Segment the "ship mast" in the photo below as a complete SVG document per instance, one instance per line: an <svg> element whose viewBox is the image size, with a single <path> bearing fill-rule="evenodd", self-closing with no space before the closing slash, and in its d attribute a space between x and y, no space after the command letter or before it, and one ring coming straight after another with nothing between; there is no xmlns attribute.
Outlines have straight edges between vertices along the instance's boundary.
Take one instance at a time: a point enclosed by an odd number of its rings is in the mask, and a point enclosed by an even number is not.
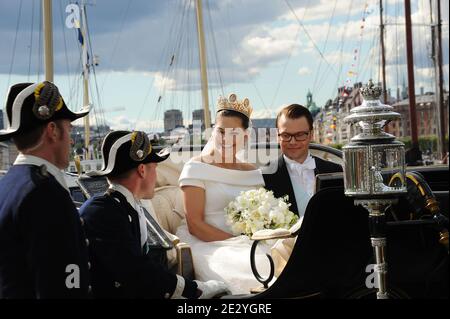
<svg viewBox="0 0 450 319"><path fill-rule="evenodd" d="M381 61L382 83L382 89L383 103L387 104L388 102L387 98L386 77L385 64L386 66L385 54L384 33L385 26L383 20L383 0L379 0L380 13L380 41L381 57Z"/></svg>
<svg viewBox="0 0 450 319"><path fill-rule="evenodd" d="M444 158L447 151L447 145L445 142L445 120L444 109L443 86L442 56L442 34L441 11L441 4L439 0L436 1L436 23L433 22L433 15L432 0L430 0L430 12L432 28L432 55L435 71L435 102L437 122L437 134L438 138L437 149L438 155L440 159Z"/></svg>
<svg viewBox="0 0 450 319"><path fill-rule="evenodd" d="M410 123L411 139L412 143L411 147L419 149L417 126L416 102L415 95L414 67L412 38L411 21L411 5L410 0L405 0L404 4L405 8L405 20L406 38L407 60L408 86L409 101Z"/></svg>
<svg viewBox="0 0 450 319"><path fill-rule="evenodd" d="M202 104L204 112L204 119L205 129L210 128L211 126L211 122L209 106L208 89L207 71L206 50L204 34L203 25L202 0L196 0L196 10L197 24L198 38L199 52L200 66L201 80L202 100Z"/></svg>
<svg viewBox="0 0 450 319"><path fill-rule="evenodd" d="M42 0L43 18L44 40L44 54L45 76L45 80L53 82L54 78L53 57L53 43L52 20L52 0Z"/></svg>
<svg viewBox="0 0 450 319"><path fill-rule="evenodd" d="M85 1L82 1L81 8L81 25L83 36L82 54L83 72L83 105L85 106L89 105L89 87L88 83L89 79L89 66L87 56L88 58L87 28L87 21ZM90 159L90 153L89 149L90 141L90 127L89 114L84 117L85 139L86 159Z"/></svg>
<svg viewBox="0 0 450 319"><path fill-rule="evenodd" d="M44 36L44 53L45 75L45 80L53 82L54 78L53 43L52 16L52 0L42 0ZM86 16L85 7L85 1L83 1L81 7L81 25L83 36L82 56L83 70L83 105L85 106L89 105L89 88L88 84L89 76L89 67L87 57L88 57ZM86 159L90 158L89 157L90 131L89 115L84 117L85 137Z"/></svg>

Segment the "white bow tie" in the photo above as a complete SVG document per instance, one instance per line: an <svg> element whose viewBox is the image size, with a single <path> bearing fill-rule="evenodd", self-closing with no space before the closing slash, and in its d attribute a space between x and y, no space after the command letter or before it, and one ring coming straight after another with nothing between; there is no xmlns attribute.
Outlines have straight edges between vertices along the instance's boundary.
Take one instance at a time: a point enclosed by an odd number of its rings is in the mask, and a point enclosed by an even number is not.
<svg viewBox="0 0 450 319"><path fill-rule="evenodd" d="M313 170L316 168L315 161L311 156L308 156L304 163L292 162L290 164L293 169L294 169L301 175L303 171L308 170Z"/></svg>

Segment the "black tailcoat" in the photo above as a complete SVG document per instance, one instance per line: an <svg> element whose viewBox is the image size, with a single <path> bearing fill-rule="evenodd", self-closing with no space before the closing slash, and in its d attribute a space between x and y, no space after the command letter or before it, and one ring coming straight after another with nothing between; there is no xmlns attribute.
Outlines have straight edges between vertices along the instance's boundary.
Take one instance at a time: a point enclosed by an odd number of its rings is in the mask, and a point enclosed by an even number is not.
<svg viewBox="0 0 450 319"><path fill-rule="evenodd" d="M274 196L278 198L287 195L289 196L289 202L291 203L290 210L298 215L298 209L292 184L283 155L278 158L278 166L276 171L272 174L263 174L264 179L265 183L265 188L274 192ZM340 165L327 161L321 159L317 157L313 156L316 164L315 175L327 173L342 172L342 168Z"/></svg>
<svg viewBox="0 0 450 319"><path fill-rule="evenodd" d="M108 193L91 198L80 208L80 213L85 222L85 226L88 237L91 242L90 248L92 288L95 298L167 298L172 295L176 287L177 281L176 275L172 273L150 254L144 252L141 244L138 214L121 193L117 192ZM189 298L196 297L197 283L185 279L185 288L182 296Z"/></svg>
<svg viewBox="0 0 450 319"><path fill-rule="evenodd" d="M89 284L88 257L87 241L82 228L82 222L67 190L62 187L53 176L49 174L41 167L34 165L14 165L0 181L0 298L81 298L88 297ZM75 267L69 265L76 265L79 270L79 285L77 289L75 278L68 275L77 275ZM68 279L70 289L66 284Z"/></svg>

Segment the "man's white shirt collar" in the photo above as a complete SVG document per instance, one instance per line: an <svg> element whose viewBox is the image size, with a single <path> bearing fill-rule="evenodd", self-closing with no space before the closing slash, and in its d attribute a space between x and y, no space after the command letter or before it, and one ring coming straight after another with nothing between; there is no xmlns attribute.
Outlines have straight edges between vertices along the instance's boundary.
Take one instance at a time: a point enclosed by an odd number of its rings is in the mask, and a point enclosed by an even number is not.
<svg viewBox="0 0 450 319"><path fill-rule="evenodd" d="M139 207L141 204L139 200L137 200L129 189L122 185L114 183L111 183L109 188L120 193L125 197L127 201L135 210L139 212Z"/></svg>
<svg viewBox="0 0 450 319"><path fill-rule="evenodd" d="M143 205L140 200L136 199L131 191L124 186L116 183L111 183L109 188L120 193L125 197L127 201L133 208L138 214L139 220L141 240L142 247L146 243L148 234L147 233L147 224L143 209Z"/></svg>
<svg viewBox="0 0 450 319"><path fill-rule="evenodd" d="M288 172L291 178L295 193L298 194L302 191L305 191L310 198L314 194L315 186L315 174L314 170L316 167L315 159L311 155L309 151L307 157L303 163L300 163L289 158L285 155L283 155L284 159L286 163ZM296 202L298 202L302 199L298 198Z"/></svg>
<svg viewBox="0 0 450 319"><path fill-rule="evenodd" d="M298 169L296 168L313 170L316 168L316 164L314 159L311 155L309 151L308 154L304 162L302 163L300 163L287 157L286 155L283 155L284 159L288 166L292 169Z"/></svg>
<svg viewBox="0 0 450 319"><path fill-rule="evenodd" d="M141 245L143 246L147 239L147 234L146 219L143 212L142 207L144 207L143 203L139 200L135 198L131 191L125 187L119 184L114 183L110 183L110 189L121 193L126 199L129 204L138 212L140 228L141 238ZM185 281L183 277L177 275L177 284L175 289L171 296L167 294L166 298L170 297L172 299L184 298L182 296L185 286Z"/></svg>
<svg viewBox="0 0 450 319"><path fill-rule="evenodd" d="M22 154L24 153L19 153L13 165L33 165L38 166L45 165L47 169L47 172L53 176L61 186L69 192L69 189L65 180L64 176L64 172L57 167L53 164L46 160L42 158L30 155Z"/></svg>

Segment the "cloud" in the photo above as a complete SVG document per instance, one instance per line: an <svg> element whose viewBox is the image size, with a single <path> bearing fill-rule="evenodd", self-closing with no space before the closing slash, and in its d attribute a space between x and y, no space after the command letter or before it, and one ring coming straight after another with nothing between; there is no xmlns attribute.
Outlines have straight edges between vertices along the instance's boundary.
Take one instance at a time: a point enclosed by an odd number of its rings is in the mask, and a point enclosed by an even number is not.
<svg viewBox="0 0 450 319"><path fill-rule="evenodd" d="M304 76L312 74L312 72L310 68L308 67L302 67L298 70L298 74L302 76Z"/></svg>
<svg viewBox="0 0 450 319"><path fill-rule="evenodd" d="M305 7L302 3L302 5L294 8L295 15L290 11L284 14L281 18L290 21L296 21L297 17L303 22L311 22L316 21L327 20L331 18L331 14L333 10L334 5L328 0L320 0L317 4L310 7ZM334 17L347 16L349 13L355 15L360 13L364 7L366 1L362 0L355 0L351 2L345 1L337 1L336 6L334 10Z"/></svg>
<svg viewBox="0 0 450 319"><path fill-rule="evenodd" d="M194 91L200 88L195 18L195 10L184 11L193 0L142 1L96 0L96 5L88 7L90 33L94 53L100 56L101 63L97 69L98 73L131 72L156 76L152 85L161 91ZM235 0L211 0L203 2L207 49L209 85L217 90L232 84L249 82L264 74L267 69L287 60L289 56L302 55L302 62L293 67L294 72L309 67L314 73L320 73L312 67L321 59L315 47L298 23L284 1ZM319 79L325 78L334 83L322 85L332 88L336 80L341 81L350 65L353 49L359 45L361 21L365 0L341 1L288 0L315 43L336 72L342 67L341 78L335 79L336 74L322 64L323 77L318 74ZM34 33L31 34L31 6L23 4L12 71L13 74L27 74L30 55L30 37L34 40L31 52L31 74L43 73L43 65L39 61L38 47L39 31L39 5L34 6ZM58 0L54 5L54 27L55 73L62 74L80 75L80 50L75 31L66 29L61 25L66 15ZM0 35L2 39L0 53L0 73L8 74L12 57L19 2L11 1L1 1ZM386 45L388 65L399 64L398 68L405 63L404 35L402 27L386 26ZM377 6L373 2L365 22L363 45L366 49L373 44L373 57L377 57L376 47L379 21ZM415 31L414 36L415 50L416 68L430 67L425 48L430 42L429 29L416 27L422 35ZM413 4L413 22L418 23L429 23L428 2L415 0ZM444 64L448 62L448 2L444 1L442 5L443 20L447 25L443 27L444 51ZM386 22L403 23L403 16L393 17L394 10L387 10ZM403 0L389 1L388 7L402 6ZM365 68L378 64L368 58ZM172 55L175 60L170 67ZM334 8L334 19L330 19ZM215 39L211 36L214 31Z"/></svg>
<svg viewBox="0 0 450 319"><path fill-rule="evenodd" d="M176 86L176 82L175 79L163 76L160 72L156 72L154 76L154 87L160 91L164 91L165 89L170 90L174 90Z"/></svg>
<svg viewBox="0 0 450 319"><path fill-rule="evenodd" d="M257 66L258 68L262 68L274 62L288 57L291 53L296 54L300 45L300 43L296 40L299 30L298 24L290 24L285 26L272 28L262 27L256 29L242 40L240 44L240 54L233 57L233 62L238 65L250 68Z"/></svg>

